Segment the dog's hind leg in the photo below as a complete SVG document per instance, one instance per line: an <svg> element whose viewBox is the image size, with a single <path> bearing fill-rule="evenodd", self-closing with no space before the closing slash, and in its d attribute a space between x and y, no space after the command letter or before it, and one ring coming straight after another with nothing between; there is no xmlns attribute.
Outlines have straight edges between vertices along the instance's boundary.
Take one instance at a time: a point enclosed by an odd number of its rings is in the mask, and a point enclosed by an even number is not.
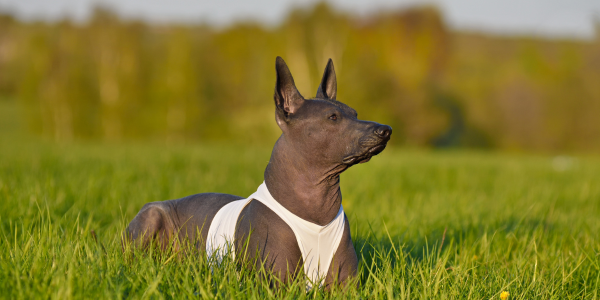
<svg viewBox="0 0 600 300"><path fill-rule="evenodd" d="M162 250L166 250L172 242L175 247L179 246L177 242L178 221L173 207L171 201L163 201L161 202L154 202L145 204L140 211L130 223L125 233L128 242L132 242L133 246L145 249L149 246L152 241L156 241Z"/></svg>

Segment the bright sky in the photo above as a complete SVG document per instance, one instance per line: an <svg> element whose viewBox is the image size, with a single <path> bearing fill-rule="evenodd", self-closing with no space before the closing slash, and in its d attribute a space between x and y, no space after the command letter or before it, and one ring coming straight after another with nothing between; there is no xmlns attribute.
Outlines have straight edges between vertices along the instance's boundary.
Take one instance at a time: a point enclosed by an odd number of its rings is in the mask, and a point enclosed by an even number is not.
<svg viewBox="0 0 600 300"><path fill-rule="evenodd" d="M593 23L594 18L600 21L600 0L379 0L330 0L329 2L336 8L362 15L375 11L412 5L432 3L441 9L449 25L453 28L475 30L507 34L532 34L550 36L567 36L590 38L595 34ZM305 7L314 4L316 0L236 0L232 1L220 0L37 0L0 0L0 10L11 12L24 19L37 19L56 20L66 15L76 20L83 21L88 17L94 5L101 4L114 8L122 16L140 18L156 22L183 21L197 22L201 21L220 26L225 26L241 19L252 19L271 25L278 24L293 6Z"/></svg>

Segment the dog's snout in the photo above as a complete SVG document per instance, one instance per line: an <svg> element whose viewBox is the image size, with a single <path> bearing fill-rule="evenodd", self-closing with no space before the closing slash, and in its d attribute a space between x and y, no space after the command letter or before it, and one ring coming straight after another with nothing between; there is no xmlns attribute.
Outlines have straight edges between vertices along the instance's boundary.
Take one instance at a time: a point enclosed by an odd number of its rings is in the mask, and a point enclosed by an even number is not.
<svg viewBox="0 0 600 300"><path fill-rule="evenodd" d="M390 126L386 125L378 125L375 129L375 134L381 138L387 138L391 135L392 129Z"/></svg>

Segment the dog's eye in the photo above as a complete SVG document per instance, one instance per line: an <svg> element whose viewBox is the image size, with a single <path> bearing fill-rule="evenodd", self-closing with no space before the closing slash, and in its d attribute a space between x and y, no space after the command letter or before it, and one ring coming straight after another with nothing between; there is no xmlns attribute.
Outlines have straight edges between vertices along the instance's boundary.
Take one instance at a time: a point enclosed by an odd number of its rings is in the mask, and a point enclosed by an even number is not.
<svg viewBox="0 0 600 300"><path fill-rule="evenodd" d="M332 114L329 118L331 120L335 120L333 121L337 120L337 115L336 114Z"/></svg>

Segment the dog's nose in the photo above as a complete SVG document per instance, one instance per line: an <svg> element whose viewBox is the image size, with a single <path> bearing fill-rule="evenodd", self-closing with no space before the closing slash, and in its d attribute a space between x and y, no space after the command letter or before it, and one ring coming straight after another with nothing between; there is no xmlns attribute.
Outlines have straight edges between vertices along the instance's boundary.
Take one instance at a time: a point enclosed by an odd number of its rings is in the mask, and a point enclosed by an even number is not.
<svg viewBox="0 0 600 300"><path fill-rule="evenodd" d="M392 129L390 126L386 125L380 125L375 128L375 134L382 138L387 138L391 135L392 131Z"/></svg>

